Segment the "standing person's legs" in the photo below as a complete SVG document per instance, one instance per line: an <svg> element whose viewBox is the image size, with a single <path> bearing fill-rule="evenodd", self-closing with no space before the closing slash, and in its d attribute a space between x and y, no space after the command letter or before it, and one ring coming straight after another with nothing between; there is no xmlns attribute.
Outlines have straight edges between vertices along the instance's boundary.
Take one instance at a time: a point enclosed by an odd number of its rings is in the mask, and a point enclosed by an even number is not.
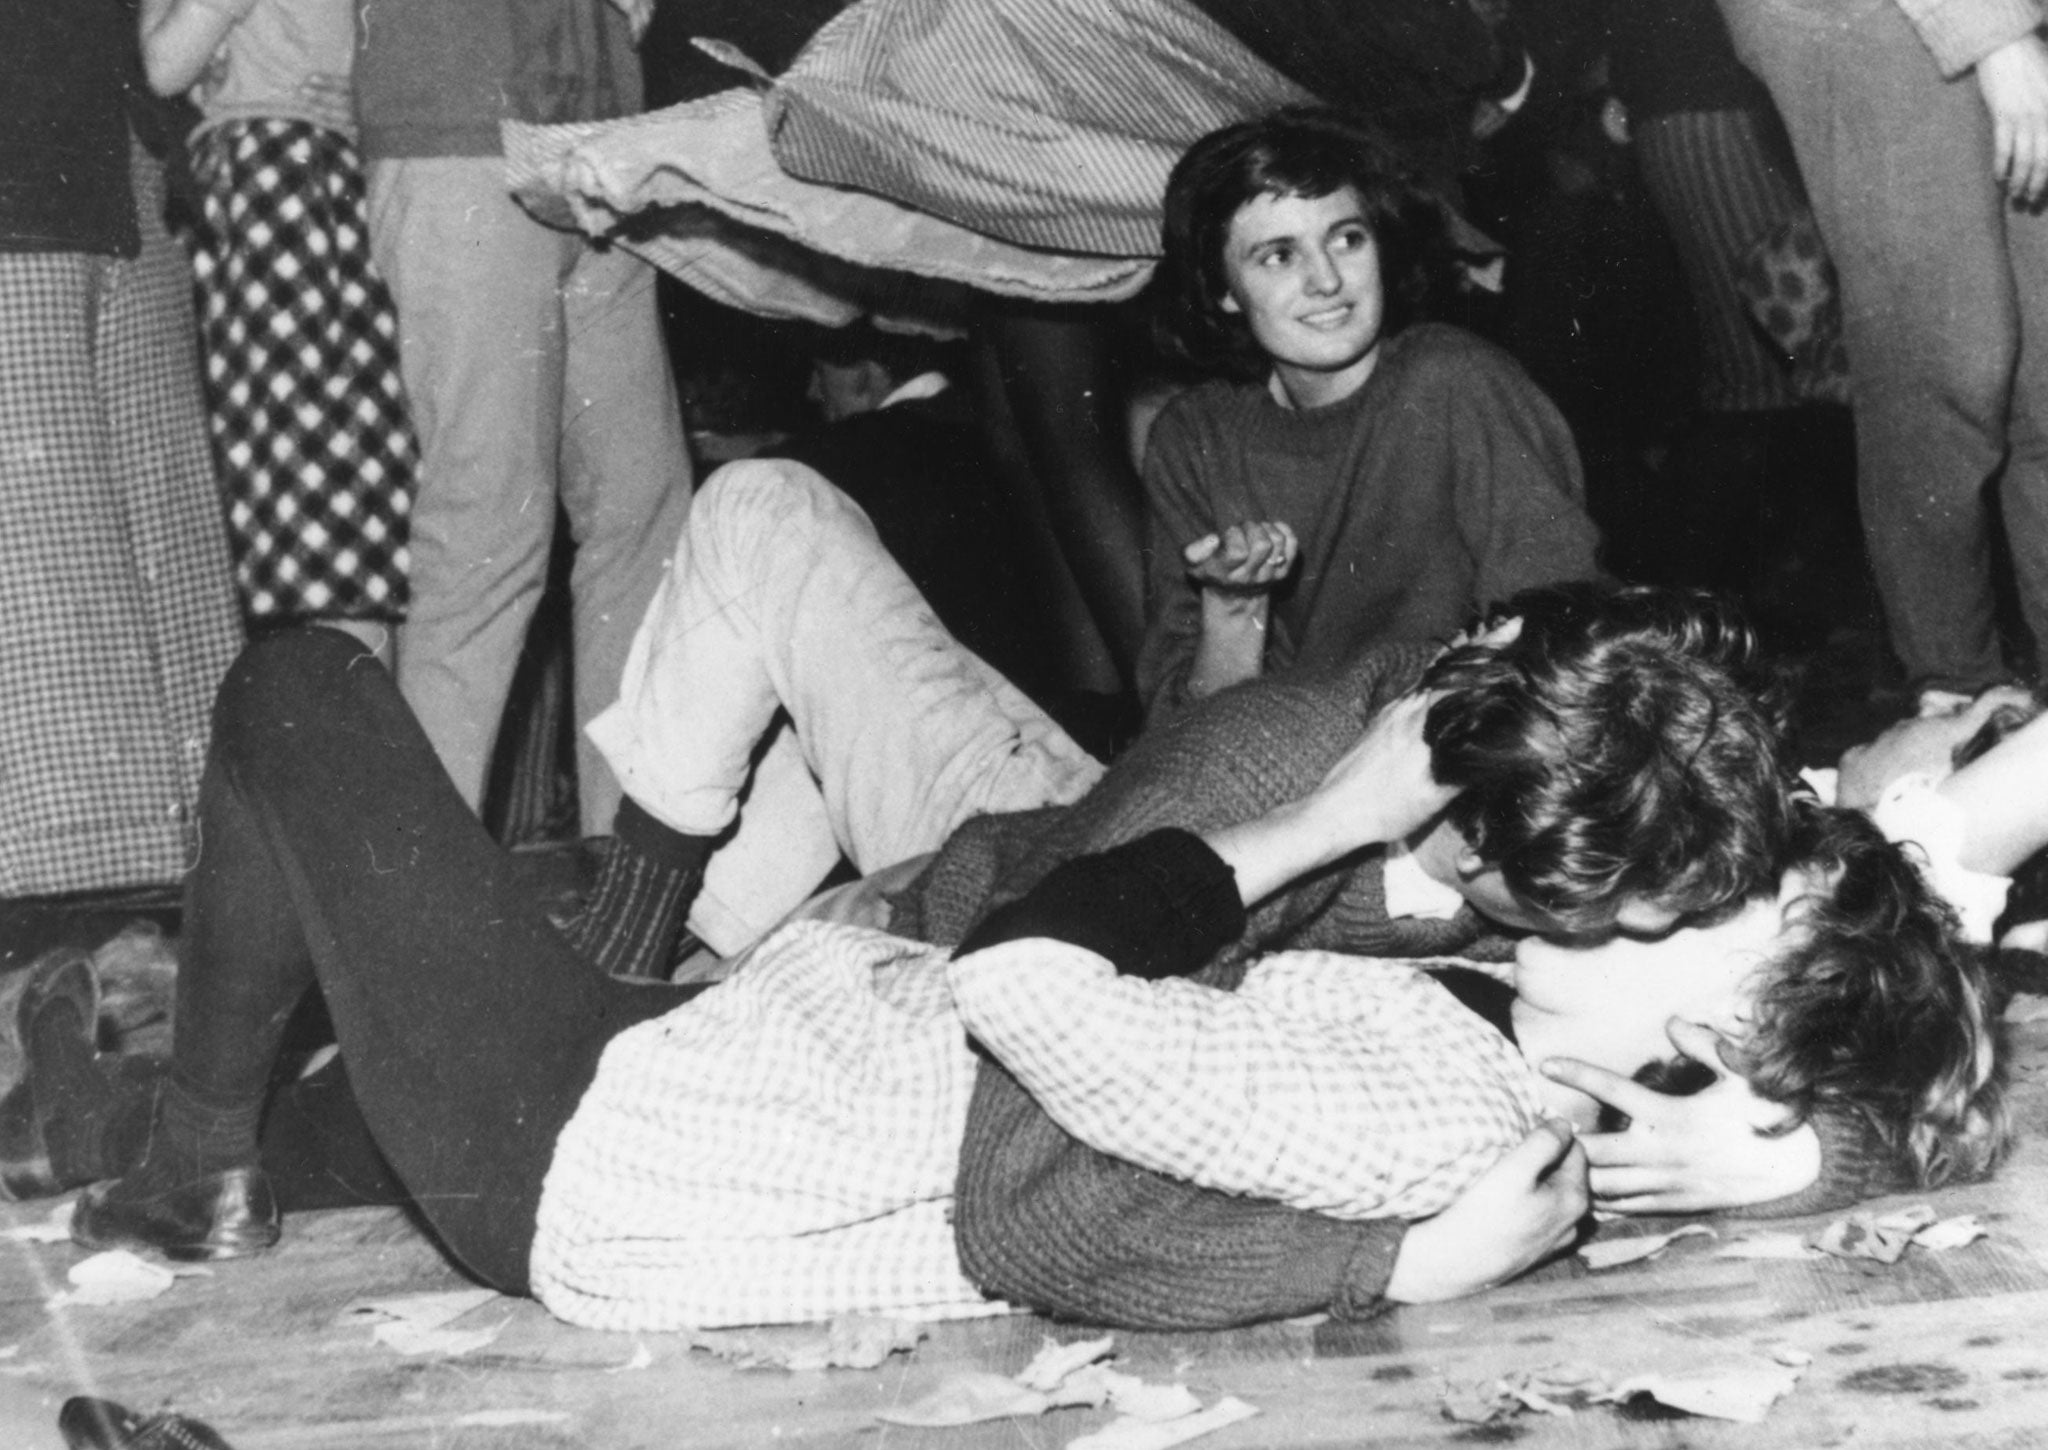
<svg viewBox="0 0 2048 1450"><path fill-rule="evenodd" d="M739 818L738 839L714 854L692 923L721 951L742 947L812 892L818 876L781 869L767 900L755 881L725 876L727 859L828 865L843 850L865 874L934 849L968 816L1072 801L1091 788L1103 769L1013 686L951 638L882 545L862 511L812 470L788 461L731 464L709 479L693 505L672 568L633 643L618 702L590 727L633 801L669 829L695 836L716 836ZM777 785L741 803L761 740L782 709L793 723L796 748L778 764ZM780 793L790 811L756 810L756 802Z"/></svg>
<svg viewBox="0 0 2048 1450"><path fill-rule="evenodd" d="M2033 669L2037 682L2048 669L2048 214L2007 209L2004 219L2009 267L2015 285L2021 337L2009 411L2007 464L1998 487L2023 618L2034 641Z"/></svg>
<svg viewBox="0 0 2048 1450"><path fill-rule="evenodd" d="M648 264L616 248L600 250L584 243L562 294L566 366L562 407L560 489L576 549L572 578L574 707L580 816L585 836L610 832L622 792L603 757L582 729L615 699L631 641L661 579L690 504L693 477L682 418L656 310L654 271Z"/></svg>
<svg viewBox="0 0 2048 1450"><path fill-rule="evenodd" d="M2004 197L1992 178L1987 115L1972 79L1945 81L1897 5L1822 6L1801 0L1730 0L1725 8L1739 53L1765 78L1787 122L1816 214L1840 275L1858 435L1859 490L1869 550L1896 650L1914 688L1972 691L2007 675L1995 627L1986 485L2004 458L2006 419L2018 340L2018 319L2005 245Z"/></svg>
<svg viewBox="0 0 2048 1450"><path fill-rule="evenodd" d="M183 1247L206 1252L204 1212L226 1156L253 1165L253 1106L260 1106L286 1017L316 975L329 1007L357 1101L383 1155L448 1248L476 1276L510 1292L522 1292L535 1211L556 1138L592 1080L601 1050L618 1031L687 1000L689 989L622 985L587 968L554 933L533 893L458 796L388 675L359 644L336 631L312 629L270 637L247 649L222 688L202 805L203 855L189 882L170 1087L156 1137L141 1166L81 1204L77 1231L87 1241L134 1239L163 1246L174 1230L202 1231ZM240 1111L240 1144L223 1143L217 1129ZM198 1126L197 1135L172 1132L179 1111Z"/></svg>
<svg viewBox="0 0 2048 1450"><path fill-rule="evenodd" d="M478 808L516 663L545 580L555 512L564 373L561 289L582 242L533 222L506 194L498 157L379 160L369 169L369 219L373 257L399 309L401 370L421 445L420 488L411 522L412 604L398 637L398 683L465 801Z"/></svg>

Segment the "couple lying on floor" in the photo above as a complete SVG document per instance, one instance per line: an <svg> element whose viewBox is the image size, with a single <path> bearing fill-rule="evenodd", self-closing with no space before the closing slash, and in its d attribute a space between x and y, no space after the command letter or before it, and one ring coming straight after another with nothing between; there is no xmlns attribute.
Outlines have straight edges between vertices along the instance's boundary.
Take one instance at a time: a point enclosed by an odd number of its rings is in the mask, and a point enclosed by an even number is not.
<svg viewBox="0 0 2048 1450"><path fill-rule="evenodd" d="M1068 1317L1141 1327L1205 1327L1471 1293L1571 1243L1592 1192L1620 1209L1797 1212L1986 1171L2006 1142L1994 1024L1980 965L1915 862L1860 816L1788 796L1747 630L1707 598L1574 585L1518 597L1505 624L1444 651L1392 646L1327 677L1262 679L1200 702L1105 769L938 627L855 508L800 465L758 462L723 469L695 502L670 576L641 629L616 708L592 729L631 795L590 916L564 935L462 804L384 672L349 639L317 628L253 643L222 686L202 807L203 853L189 881L174 1045L167 1075L93 1055L94 981L82 957L40 963L19 1009L30 1072L0 1107L8 1184L19 1192L88 1182L74 1236L204 1259L275 1243L280 1205L407 1200L469 1273L582 1324L622 1330L815 1318L850 1310L959 1316L1003 1300ZM886 901L887 929L804 920L770 933L716 986L615 978L569 944L661 942L754 830L777 834L793 875L807 830L870 873L931 854ZM2040 844L2039 728L2025 727L1970 766L1886 794L1951 814L1950 870L1997 875ZM287 1018L317 981L342 1051L320 1074L272 1082ZM1678 1047L1712 1083L1688 1098L1629 1081ZM1515 991L1465 973L1438 981L1384 957L1492 958ZM1595 1134L1595 1096L1632 1121ZM784 753L758 747L786 711Z"/></svg>

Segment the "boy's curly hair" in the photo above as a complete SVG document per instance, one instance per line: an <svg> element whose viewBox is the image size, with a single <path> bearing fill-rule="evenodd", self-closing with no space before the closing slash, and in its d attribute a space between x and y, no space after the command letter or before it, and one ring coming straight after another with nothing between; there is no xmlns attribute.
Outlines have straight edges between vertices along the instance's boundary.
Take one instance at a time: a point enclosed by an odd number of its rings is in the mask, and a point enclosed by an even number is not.
<svg viewBox="0 0 2048 1450"><path fill-rule="evenodd" d="M1495 609L1488 623L1520 617L1520 634L1506 644L1472 643L1451 648L1429 669L1421 688L1439 693L1424 728L1437 780L1460 789L1447 814L1479 857L1500 869L1507 887L1569 929L1602 929L1627 898L1647 898L1686 915L1710 913L1775 885L1786 842L1788 801L1781 692L1762 662L1756 635L1732 604L1706 592L1584 582L1526 590Z"/></svg>
<svg viewBox="0 0 2048 1450"><path fill-rule="evenodd" d="M1225 258L1231 220L1245 204L1263 195L1322 198L1350 185L1357 192L1378 253L1384 298L1383 334L1390 336L1421 315L1450 268L1442 200L1384 138L1363 123L1329 107L1295 106L1219 130L1196 141L1172 169L1165 194L1161 260L1150 289L1155 339L1169 358L1200 371L1257 380L1271 367L1242 316L1222 310L1229 284Z"/></svg>
<svg viewBox="0 0 2048 1450"><path fill-rule="evenodd" d="M1738 1067L1761 1095L1794 1108L1796 1124L1823 1109L1844 1110L1861 1120L1894 1160L1910 1165L1918 1187L1982 1176L2011 1146L2004 1051L1984 952L1961 941L1952 910L1934 893L1906 851L1887 841L1864 815L1803 800L1795 802L1790 860L1816 883L1789 915L1790 943L1771 963L1756 1006L1753 1029L1736 1052Z"/></svg>

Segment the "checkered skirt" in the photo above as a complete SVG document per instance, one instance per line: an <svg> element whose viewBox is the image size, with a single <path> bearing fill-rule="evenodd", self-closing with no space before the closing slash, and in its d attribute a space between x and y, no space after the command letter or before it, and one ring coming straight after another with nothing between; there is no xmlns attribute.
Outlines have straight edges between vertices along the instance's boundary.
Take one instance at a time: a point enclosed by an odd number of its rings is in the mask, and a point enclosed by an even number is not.
<svg viewBox="0 0 2048 1450"><path fill-rule="evenodd" d="M195 137L194 169L204 190L204 220L196 251L211 428L244 606L252 620L305 617L397 619L408 598L408 519L416 488L419 453L400 381L395 308L369 257L361 166L351 143L339 134L301 120L227 122Z"/></svg>

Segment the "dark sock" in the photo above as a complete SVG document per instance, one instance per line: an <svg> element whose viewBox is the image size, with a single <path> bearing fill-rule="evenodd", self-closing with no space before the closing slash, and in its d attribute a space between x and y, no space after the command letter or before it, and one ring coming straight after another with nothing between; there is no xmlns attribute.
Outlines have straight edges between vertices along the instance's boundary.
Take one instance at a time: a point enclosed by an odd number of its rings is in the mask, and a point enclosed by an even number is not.
<svg viewBox="0 0 2048 1450"><path fill-rule="evenodd" d="M652 817L630 799L622 801L615 819L614 836L598 882L584 908L567 930L570 943L578 953L612 976L665 979L690 905L701 882L714 838L680 833Z"/></svg>
<svg viewBox="0 0 2048 1450"><path fill-rule="evenodd" d="M168 1175L179 1185L214 1173L254 1165L259 1161L258 1134L264 1103L260 1095L251 1100L216 1100L172 1077L166 1081L139 1169L152 1179Z"/></svg>

